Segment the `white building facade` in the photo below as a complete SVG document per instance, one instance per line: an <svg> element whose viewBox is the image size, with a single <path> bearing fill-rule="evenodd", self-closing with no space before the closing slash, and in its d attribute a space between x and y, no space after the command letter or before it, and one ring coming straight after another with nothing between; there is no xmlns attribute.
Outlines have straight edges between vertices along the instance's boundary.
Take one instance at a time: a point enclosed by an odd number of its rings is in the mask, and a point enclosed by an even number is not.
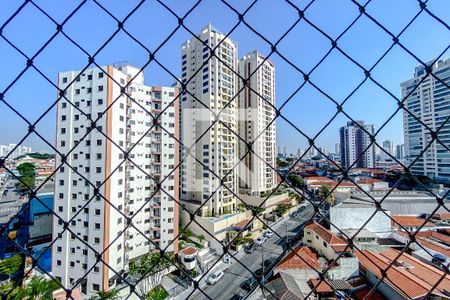
<svg viewBox="0 0 450 300"><path fill-rule="evenodd" d="M237 107L238 101L236 97L238 83L237 78L237 44L209 25L204 27L199 35L183 43L181 50L182 60L182 83L186 84L187 92L183 92L181 98L181 118L182 126L181 137L183 145L182 154L183 159L181 181L181 200L192 203L198 207L202 203L206 202L201 211L202 216L211 215L219 215L236 210L236 196L238 188L237 167L236 168L238 147L237 138L235 134L238 130L237 117ZM219 118L221 122L215 122L215 115L221 111ZM215 49L212 57L210 49Z"/></svg>
<svg viewBox="0 0 450 300"><path fill-rule="evenodd" d="M258 196L262 193L272 190L276 185L276 173L274 169L276 164L276 127L274 119L275 117L275 68L274 64L261 55L258 51L253 51L239 60L239 72L240 78L247 80L246 85L244 85L242 80L239 81L239 136L243 139L239 141L239 158L241 162L239 165L239 186L242 191L254 196ZM252 142L251 152L246 144Z"/></svg>
<svg viewBox="0 0 450 300"><path fill-rule="evenodd" d="M8 159L15 159L23 155L30 153L32 153L32 149L31 147L23 146L17 146L17 144L9 144L7 145L0 145L0 158L4 158L8 156Z"/></svg>
<svg viewBox="0 0 450 300"><path fill-rule="evenodd" d="M445 60L440 60L429 66L436 77L440 78L442 82L430 75L428 77L424 66L420 66L415 68L414 78L406 81L401 84L402 98L406 98L405 105L409 112L404 110L403 114L404 136L404 147L405 161L407 165L414 163L411 168L412 173L418 175L423 175L442 180L449 181L450 175L450 152L442 145L449 145L450 141L450 124L446 121L450 116L450 92L443 82L450 85L450 59ZM427 127L434 131L440 129L436 136L441 142L432 141L432 134Z"/></svg>
<svg viewBox="0 0 450 300"><path fill-rule="evenodd" d="M60 89L67 89L65 96L71 103L62 98L57 105L57 137L56 142L58 151L67 155L66 162L55 175L55 193L54 210L61 219L55 217L53 221L53 233L55 241L52 248L52 273L65 287L78 286L85 295L91 295L100 290L108 290L115 287L120 281L117 273L122 274L128 270L129 263L143 255L159 248L177 252L178 208L178 171L174 168L179 162L179 146L175 139L179 134L178 119L179 115L177 101L173 102L177 94L177 89L165 87L151 87L144 85L144 78L137 68L126 64L85 70L81 75L79 70L60 73L58 79ZM92 125L87 116L96 122L96 128L89 132ZM131 82L124 90L128 97L121 91L130 80ZM68 222L68 230L64 230L64 222ZM57 167L62 159L57 155ZM101 254L102 261L97 260L97 254Z"/></svg>

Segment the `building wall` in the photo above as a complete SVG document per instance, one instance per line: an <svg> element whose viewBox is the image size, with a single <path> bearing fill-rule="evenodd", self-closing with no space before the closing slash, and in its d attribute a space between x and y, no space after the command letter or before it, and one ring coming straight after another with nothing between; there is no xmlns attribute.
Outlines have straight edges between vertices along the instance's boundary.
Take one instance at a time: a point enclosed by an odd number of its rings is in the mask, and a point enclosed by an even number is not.
<svg viewBox="0 0 450 300"><path fill-rule="evenodd" d="M182 154L185 159L182 166L181 200L192 201L199 203L207 201L206 207L212 215L236 210L236 200L233 194L237 192L237 174L236 169L232 170L237 161L237 137L224 124L237 133L237 101L231 101L237 91L237 44L227 38L210 25L204 27L199 35L186 42L182 46L182 82L186 84L188 92L183 92L181 98L181 115L182 129L181 136L184 147ZM204 43L213 48L220 44L214 57L210 58L210 50ZM223 123L217 122L212 125L215 119L213 114L222 111L220 119ZM225 179L221 182L216 176ZM192 155L187 155L189 148ZM206 165L207 169L203 168L202 164Z"/></svg>
<svg viewBox="0 0 450 300"><path fill-rule="evenodd" d="M257 51L253 51L239 60L239 74L241 78L248 79L247 85L244 86L243 81L239 80L239 93L238 97L239 103L238 111L239 119L238 123L239 129L239 135L243 140L239 139L239 159L243 158L239 165L239 186L242 190L251 195L259 195L260 193L272 190L276 185L276 175L274 170L276 159L275 147L276 137L275 122L273 121L275 117L275 69L274 65L271 61L267 60ZM252 151L250 153L246 142L253 142L252 147Z"/></svg>
<svg viewBox="0 0 450 300"><path fill-rule="evenodd" d="M426 76L425 68L423 66L415 67L414 77L406 81L401 84L402 98L406 98L405 106L415 117L411 116L408 112L403 111L404 138L405 142L404 146L405 158L407 164L412 163L420 155L410 170L415 174L448 181L450 177L450 155L442 144L434 141L428 146L432 139L431 132L416 119L418 119L429 128L436 131L445 121L450 115L450 102L448 98L448 88L432 76ZM450 82L450 59L444 60L440 60L431 66L434 74L448 85ZM447 122L438 132L437 137L445 146L450 142L450 126ZM426 148L426 150L422 155L421 151Z"/></svg>
<svg viewBox="0 0 450 300"><path fill-rule="evenodd" d="M347 125L340 128L340 145L341 165L346 168L352 167L355 168L375 168L375 147L370 144L370 134L374 134L374 129L373 125L365 125L363 121L357 121L355 122L348 122Z"/></svg>
<svg viewBox="0 0 450 300"><path fill-rule="evenodd" d="M303 242L308 246L311 247L316 250L317 253L321 256L323 256L329 260L332 260L336 258L336 253L330 245L317 234L313 231L309 229L305 229L304 232Z"/></svg>
<svg viewBox="0 0 450 300"><path fill-rule="evenodd" d="M58 102L57 117L57 149L62 153L71 153L67 157L67 165L63 165L56 174L54 209L62 220L55 216L53 220L53 236L58 238L58 233L63 232L52 247L52 272L66 286L70 286L92 268L81 286L83 293L90 295L97 290L107 290L115 286L117 275L110 268L118 272L127 270L129 262L159 247L164 247L173 240L178 216L175 211L179 191L175 186L178 176L176 172L163 180L173 169L179 153L175 146L178 111L168 103L177 96L174 88L149 87L144 84L144 78L137 68L130 65L117 65L88 69L79 76L79 70L59 73L59 88L64 89L73 81L67 90L66 96L73 105L64 99ZM82 114L79 109L90 115L96 122L97 127L83 138L92 123ZM96 253L103 253L102 258L107 264L97 263ZM73 233L64 230L64 221L70 221L69 228ZM125 95L120 91L131 79ZM131 218L133 226L126 228L127 218ZM163 105L168 106L165 113L159 116ZM158 181L165 192L156 191ZM62 162L56 155L56 166ZM128 152L129 159L125 159L124 151ZM82 176L73 171L70 166L74 167ZM175 250L173 243L167 250ZM98 196L93 193L98 186ZM161 131L162 125L167 132Z"/></svg>

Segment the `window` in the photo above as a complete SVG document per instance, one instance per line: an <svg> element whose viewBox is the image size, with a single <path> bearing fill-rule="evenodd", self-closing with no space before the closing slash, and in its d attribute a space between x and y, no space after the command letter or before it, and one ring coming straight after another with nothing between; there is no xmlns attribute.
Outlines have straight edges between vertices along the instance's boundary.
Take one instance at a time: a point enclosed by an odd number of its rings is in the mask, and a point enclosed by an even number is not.
<svg viewBox="0 0 450 300"><path fill-rule="evenodd" d="M92 284L92 290L97 291L101 290L100 289L100 286L97 284ZM97 268L97 271L95 272L98 272L98 267L96 267L93 269L96 270L94 269Z"/></svg>
<svg viewBox="0 0 450 300"><path fill-rule="evenodd" d="M87 93L92 93L92 88L87 88Z"/></svg>
<svg viewBox="0 0 450 300"><path fill-rule="evenodd" d="M103 99L98 99L97 102L98 105L102 105L103 103Z"/></svg>
<svg viewBox="0 0 450 300"><path fill-rule="evenodd" d="M102 140L97 140L96 142L97 146L101 146L102 144Z"/></svg>
<svg viewBox="0 0 450 300"><path fill-rule="evenodd" d="M95 223L95 229L99 230L100 228L100 223Z"/></svg>
<svg viewBox="0 0 450 300"><path fill-rule="evenodd" d="M93 76L91 74L87 76L87 80L92 80Z"/></svg>
<svg viewBox="0 0 450 300"><path fill-rule="evenodd" d="M63 77L62 79L62 83L67 83L68 81L67 77Z"/></svg>
<svg viewBox="0 0 450 300"><path fill-rule="evenodd" d="M94 243L97 244L101 243L100 242L100 238L96 237L94 239Z"/></svg>
<svg viewBox="0 0 450 300"><path fill-rule="evenodd" d="M98 78L103 78L104 77L104 73L103 72L99 72L98 74Z"/></svg>
<svg viewBox="0 0 450 300"><path fill-rule="evenodd" d="M61 128L61 134L65 134L66 132L66 128Z"/></svg>
<svg viewBox="0 0 450 300"><path fill-rule="evenodd" d="M57 247L57 252L62 252L62 247L60 246Z"/></svg>
<svg viewBox="0 0 450 300"><path fill-rule="evenodd" d="M102 171L101 167L96 167L96 173L101 173Z"/></svg>
<svg viewBox="0 0 450 300"><path fill-rule="evenodd" d="M66 119L66 115L62 115L61 117L61 121L65 121Z"/></svg>
<svg viewBox="0 0 450 300"><path fill-rule="evenodd" d="M98 86L98 92L102 92L103 90L103 85L99 85L101 86Z"/></svg>
<svg viewBox="0 0 450 300"><path fill-rule="evenodd" d="M75 94L78 95L80 94L80 89L75 89Z"/></svg>
<svg viewBox="0 0 450 300"><path fill-rule="evenodd" d="M95 209L95 215L100 215L100 209Z"/></svg>

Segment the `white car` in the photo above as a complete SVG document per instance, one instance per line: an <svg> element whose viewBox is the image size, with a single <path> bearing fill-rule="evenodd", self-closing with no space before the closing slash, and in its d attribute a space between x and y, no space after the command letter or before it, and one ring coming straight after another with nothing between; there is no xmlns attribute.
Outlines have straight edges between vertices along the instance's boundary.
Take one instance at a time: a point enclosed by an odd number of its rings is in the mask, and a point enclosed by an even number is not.
<svg viewBox="0 0 450 300"><path fill-rule="evenodd" d="M213 285L217 282L223 277L224 273L221 271L219 270L209 276L206 281L208 284Z"/></svg>
<svg viewBox="0 0 450 300"><path fill-rule="evenodd" d="M267 239L268 238L263 235L262 235L258 237L255 242L257 245L262 245Z"/></svg>
<svg viewBox="0 0 450 300"><path fill-rule="evenodd" d="M265 236L268 238L272 237L274 234L274 232L270 230L269 230L265 232Z"/></svg>

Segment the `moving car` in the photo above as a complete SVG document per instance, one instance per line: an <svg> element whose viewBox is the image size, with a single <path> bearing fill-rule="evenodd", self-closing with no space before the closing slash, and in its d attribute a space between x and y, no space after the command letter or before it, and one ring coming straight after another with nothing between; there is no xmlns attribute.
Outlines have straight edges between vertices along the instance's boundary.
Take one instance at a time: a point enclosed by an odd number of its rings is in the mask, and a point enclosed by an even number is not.
<svg viewBox="0 0 450 300"><path fill-rule="evenodd" d="M222 271L219 270L209 276L206 281L208 284L212 285L219 281L223 276L224 275Z"/></svg>

